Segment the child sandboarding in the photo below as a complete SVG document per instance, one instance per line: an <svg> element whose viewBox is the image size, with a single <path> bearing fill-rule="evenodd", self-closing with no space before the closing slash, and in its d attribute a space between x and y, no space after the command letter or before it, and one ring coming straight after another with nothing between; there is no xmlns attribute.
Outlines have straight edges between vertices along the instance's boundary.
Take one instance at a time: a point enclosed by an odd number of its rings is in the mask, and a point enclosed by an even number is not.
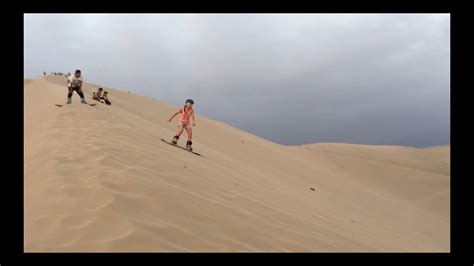
<svg viewBox="0 0 474 266"><path fill-rule="evenodd" d="M191 120L193 121L192 126L195 126L195 122L194 111L192 107L195 102L191 99L187 99L184 106L177 110L166 122L171 122L174 117L180 114L178 124L178 129L170 144L177 145L180 136L185 129L188 136L188 139L186 145L186 150L192 151L192 129L190 121Z"/></svg>
<svg viewBox="0 0 474 266"><path fill-rule="evenodd" d="M80 70L76 70L74 76L72 76L68 77L68 91L67 104L71 104L71 100L73 95L73 92L76 91L77 93L81 98L81 103L86 104L85 98L83 92L82 88L83 84L83 79L81 75L81 71Z"/></svg>
<svg viewBox="0 0 474 266"><path fill-rule="evenodd" d="M72 100L73 92L76 91L76 92L81 98L81 103L84 104L88 104L85 100L85 97L82 89L83 85L83 78L81 74L81 70L76 70L74 76L67 76L68 93L67 98L67 103L65 104L71 104ZM54 104L59 107L63 106L63 104ZM97 104L93 103L91 104L89 104L89 105L93 106Z"/></svg>

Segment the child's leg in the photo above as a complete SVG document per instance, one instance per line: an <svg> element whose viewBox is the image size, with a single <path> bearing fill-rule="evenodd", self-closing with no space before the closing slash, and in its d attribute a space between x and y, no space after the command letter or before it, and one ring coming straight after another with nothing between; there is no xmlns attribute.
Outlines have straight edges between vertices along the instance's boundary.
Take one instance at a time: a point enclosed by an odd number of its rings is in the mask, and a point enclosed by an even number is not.
<svg viewBox="0 0 474 266"><path fill-rule="evenodd" d="M177 137L178 135L178 137L182 134L184 129L182 124L179 124L178 126L178 130L176 134Z"/></svg>
<svg viewBox="0 0 474 266"><path fill-rule="evenodd" d="M187 127L186 130L186 131L188 135L188 141L192 141L192 128L191 127Z"/></svg>
<svg viewBox="0 0 474 266"><path fill-rule="evenodd" d="M73 91L71 87L68 87L67 103L67 104L71 104L72 100Z"/></svg>
<svg viewBox="0 0 474 266"><path fill-rule="evenodd" d="M76 91L79 96L80 96L81 100L84 100L84 95L82 89L78 88Z"/></svg>
<svg viewBox="0 0 474 266"><path fill-rule="evenodd" d="M72 97L73 93L73 91L71 87L68 87L68 93L67 97L70 98Z"/></svg>

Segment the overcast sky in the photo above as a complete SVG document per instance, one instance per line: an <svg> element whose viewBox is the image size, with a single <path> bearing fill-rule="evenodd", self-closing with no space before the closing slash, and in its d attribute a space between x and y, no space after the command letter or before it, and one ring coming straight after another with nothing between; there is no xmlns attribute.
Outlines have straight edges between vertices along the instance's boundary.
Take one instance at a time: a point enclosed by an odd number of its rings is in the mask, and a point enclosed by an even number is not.
<svg viewBox="0 0 474 266"><path fill-rule="evenodd" d="M37 78L44 72L72 72L78 68L82 70L86 81L151 97L180 106L186 98L194 98L196 113L217 119L274 142L291 145L321 142L338 142L368 144L387 144L423 147L450 144L450 14L188 14L110 15L90 14L74 15L26 14L24 18L24 48L25 78ZM108 97L113 103L113 94Z"/></svg>

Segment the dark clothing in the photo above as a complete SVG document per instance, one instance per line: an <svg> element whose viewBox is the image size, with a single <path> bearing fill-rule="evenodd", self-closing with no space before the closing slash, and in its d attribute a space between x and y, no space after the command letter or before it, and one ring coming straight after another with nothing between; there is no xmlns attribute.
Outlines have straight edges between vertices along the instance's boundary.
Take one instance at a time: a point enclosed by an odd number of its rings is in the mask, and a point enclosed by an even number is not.
<svg viewBox="0 0 474 266"><path fill-rule="evenodd" d="M76 91L78 95L82 98L84 98L84 95L82 89L79 87L69 87L68 98L71 98L73 94L74 91Z"/></svg>
<svg viewBox="0 0 474 266"><path fill-rule="evenodd" d="M107 105L111 105L111 103L108 99L107 95L103 94L105 95L102 95L101 99L104 100Z"/></svg>

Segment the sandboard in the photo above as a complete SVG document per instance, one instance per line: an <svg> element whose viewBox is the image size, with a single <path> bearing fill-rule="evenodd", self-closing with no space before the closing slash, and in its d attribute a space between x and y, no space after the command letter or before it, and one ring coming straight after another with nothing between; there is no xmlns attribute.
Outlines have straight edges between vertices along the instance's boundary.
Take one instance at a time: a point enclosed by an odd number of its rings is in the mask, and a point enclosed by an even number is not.
<svg viewBox="0 0 474 266"><path fill-rule="evenodd" d="M191 151L183 147L173 144L172 143L167 141L163 139L161 139L162 141L168 143L170 145L177 147L186 151L190 152L199 156L203 156L202 155L193 151Z"/></svg>
<svg viewBox="0 0 474 266"><path fill-rule="evenodd" d="M54 104L58 107L61 107L65 105L66 104ZM93 106L97 105L97 103L92 103L90 104L87 105Z"/></svg>

